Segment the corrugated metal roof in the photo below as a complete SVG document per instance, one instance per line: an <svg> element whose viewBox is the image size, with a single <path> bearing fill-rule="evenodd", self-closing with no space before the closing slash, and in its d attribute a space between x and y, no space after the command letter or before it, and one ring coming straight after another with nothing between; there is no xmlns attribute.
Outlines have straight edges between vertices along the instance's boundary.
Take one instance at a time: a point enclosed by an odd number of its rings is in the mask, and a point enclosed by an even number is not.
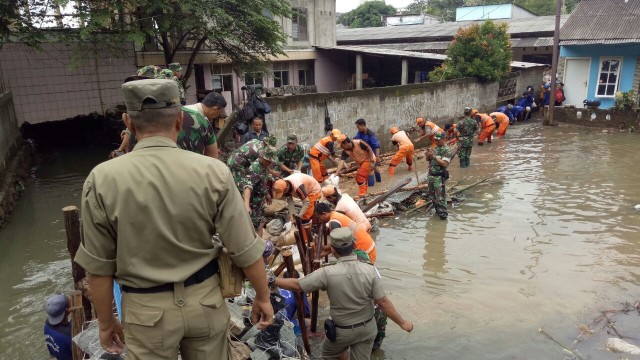
<svg viewBox="0 0 640 360"><path fill-rule="evenodd" d="M383 27L352 29L339 29L336 33L338 44L373 42L394 42L424 40L452 39L460 27L470 24L475 22L449 22L437 24L419 25L400 27ZM519 19L499 20L494 22L501 23L507 23L509 26L509 32L513 37L530 34L543 33L553 34L555 27L555 16L544 16L538 17ZM561 25L567 20L568 15L563 15L561 19Z"/></svg>
<svg viewBox="0 0 640 360"><path fill-rule="evenodd" d="M328 47L322 46L315 46L319 49L332 50L336 50L354 52L374 55L399 57L443 61L447 59L447 55L433 53L415 52L398 50L394 49L365 46L332 46ZM534 63L511 61L511 67L519 69L537 67L546 67L549 65Z"/></svg>
<svg viewBox="0 0 640 360"><path fill-rule="evenodd" d="M451 43L450 41L438 41L434 42L399 43L385 44L363 44L362 46L374 48L382 48L407 51L420 51L437 50L439 51L447 49ZM553 46L553 37L533 37L531 38L523 38L511 39L512 44L512 48L548 47Z"/></svg>
<svg viewBox="0 0 640 360"><path fill-rule="evenodd" d="M608 45L623 44L640 43L640 37L635 39L606 39L584 40L565 40L560 42L560 45L566 46L569 45Z"/></svg>
<svg viewBox="0 0 640 360"><path fill-rule="evenodd" d="M624 42L636 42L640 37L640 0L581 0L562 28L560 33L561 45L606 44L597 40L609 40L607 44L612 44ZM634 40L632 41L611 41L613 40Z"/></svg>

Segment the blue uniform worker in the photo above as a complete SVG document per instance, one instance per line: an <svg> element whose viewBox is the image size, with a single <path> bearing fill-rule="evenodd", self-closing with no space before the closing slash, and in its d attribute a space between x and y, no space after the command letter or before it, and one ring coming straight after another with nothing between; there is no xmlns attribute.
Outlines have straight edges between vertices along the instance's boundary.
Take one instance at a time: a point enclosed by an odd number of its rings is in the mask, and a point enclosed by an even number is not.
<svg viewBox="0 0 640 360"><path fill-rule="evenodd" d="M380 158L380 144L374 132L366 126L366 121L363 119L358 119L355 123L358 129L357 134L352 138L355 140L362 140L370 146L379 162ZM368 186L374 186L376 181L381 182L381 174L376 168L375 172L375 182L372 175L370 175L368 181Z"/></svg>
<svg viewBox="0 0 640 360"><path fill-rule="evenodd" d="M68 300L66 296L61 294L57 294L50 297L45 304L45 310L48 316L44 326L44 335L47 348L52 358L59 360L72 360L72 349L71 324L67 318L67 314Z"/></svg>

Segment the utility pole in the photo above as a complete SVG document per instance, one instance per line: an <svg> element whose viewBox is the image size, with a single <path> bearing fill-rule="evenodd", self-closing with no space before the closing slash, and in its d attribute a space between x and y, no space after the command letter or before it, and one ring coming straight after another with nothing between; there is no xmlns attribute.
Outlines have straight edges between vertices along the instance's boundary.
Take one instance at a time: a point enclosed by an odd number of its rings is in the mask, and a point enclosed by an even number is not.
<svg viewBox="0 0 640 360"><path fill-rule="evenodd" d="M543 119L543 124L548 126L553 125L554 110L555 104L556 80L557 80L556 76L558 67L559 53L559 41L560 23L560 19L562 12L562 0L556 0L556 13L553 50L552 69L551 80L551 84L549 100L549 110L547 113L547 118Z"/></svg>

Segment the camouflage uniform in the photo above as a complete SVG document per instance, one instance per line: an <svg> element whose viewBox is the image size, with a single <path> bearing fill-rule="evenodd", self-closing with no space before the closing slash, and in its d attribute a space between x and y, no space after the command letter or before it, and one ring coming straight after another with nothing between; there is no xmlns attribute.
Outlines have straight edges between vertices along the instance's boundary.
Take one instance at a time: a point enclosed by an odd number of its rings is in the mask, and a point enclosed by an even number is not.
<svg viewBox="0 0 640 360"><path fill-rule="evenodd" d="M235 182L240 192L242 193L244 186L240 184L246 179L247 172L252 163L258 159L260 150L264 149L265 142L260 140L254 139L242 145L232 153L227 161L227 165L230 169Z"/></svg>
<svg viewBox="0 0 640 360"><path fill-rule="evenodd" d="M457 129L460 134L458 138L460 146L458 154L460 161L460 167L466 167L470 165L470 157L474 141L474 136L478 129L478 125L476 121L467 116L467 117L457 124Z"/></svg>
<svg viewBox="0 0 640 360"><path fill-rule="evenodd" d="M376 321L377 331L376 337L375 337L372 350L376 350L380 348L383 341L386 336L386 328L388 316L376 305L374 312L374 317ZM354 253L359 261L365 262L373 265L367 253L359 249L354 249L353 253Z"/></svg>
<svg viewBox="0 0 640 360"><path fill-rule="evenodd" d="M448 174L445 167L440 166L436 161L434 156L430 163L430 171L428 177L428 197L432 202L437 213L440 218L446 219L448 215L447 211L447 207L445 183ZM439 146L435 147L434 152L435 156L447 161L450 162L453 154L449 147L445 145L446 146Z"/></svg>
<svg viewBox="0 0 640 360"><path fill-rule="evenodd" d="M184 104L186 103L185 91L182 83L180 80L170 68L176 69L180 66L176 67L175 63L171 63L169 68L165 69L158 66L152 65L145 66L139 69L137 73L138 76L143 76L154 79L168 79L176 81L178 85L181 102Z"/></svg>
<svg viewBox="0 0 640 360"><path fill-rule="evenodd" d="M294 151L289 151L286 144L280 148L277 152L278 161L293 170L301 170L299 169L295 169L299 161L303 159L305 155L303 148L299 144Z"/></svg>
<svg viewBox="0 0 640 360"><path fill-rule="evenodd" d="M264 219L264 215L266 196L268 193L268 183L270 179L268 168L261 165L259 160L255 160L248 168L243 182L243 190L248 187L251 188L251 195L250 204L251 212L250 216L255 230L258 228L260 224Z"/></svg>

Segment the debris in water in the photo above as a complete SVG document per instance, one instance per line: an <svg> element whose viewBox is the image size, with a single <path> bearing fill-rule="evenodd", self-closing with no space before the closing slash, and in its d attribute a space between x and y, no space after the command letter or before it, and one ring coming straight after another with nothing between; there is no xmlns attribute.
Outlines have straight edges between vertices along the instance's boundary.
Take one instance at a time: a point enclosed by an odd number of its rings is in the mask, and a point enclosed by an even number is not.
<svg viewBox="0 0 640 360"><path fill-rule="evenodd" d="M618 353L625 353L633 355L640 355L640 348L637 346L629 343L621 339L617 338L608 338L606 342L606 348L610 351Z"/></svg>
<svg viewBox="0 0 640 360"><path fill-rule="evenodd" d="M636 204L638 205L634 205L636 206L634 207L636 211L637 210L640 211L640 204Z"/></svg>

